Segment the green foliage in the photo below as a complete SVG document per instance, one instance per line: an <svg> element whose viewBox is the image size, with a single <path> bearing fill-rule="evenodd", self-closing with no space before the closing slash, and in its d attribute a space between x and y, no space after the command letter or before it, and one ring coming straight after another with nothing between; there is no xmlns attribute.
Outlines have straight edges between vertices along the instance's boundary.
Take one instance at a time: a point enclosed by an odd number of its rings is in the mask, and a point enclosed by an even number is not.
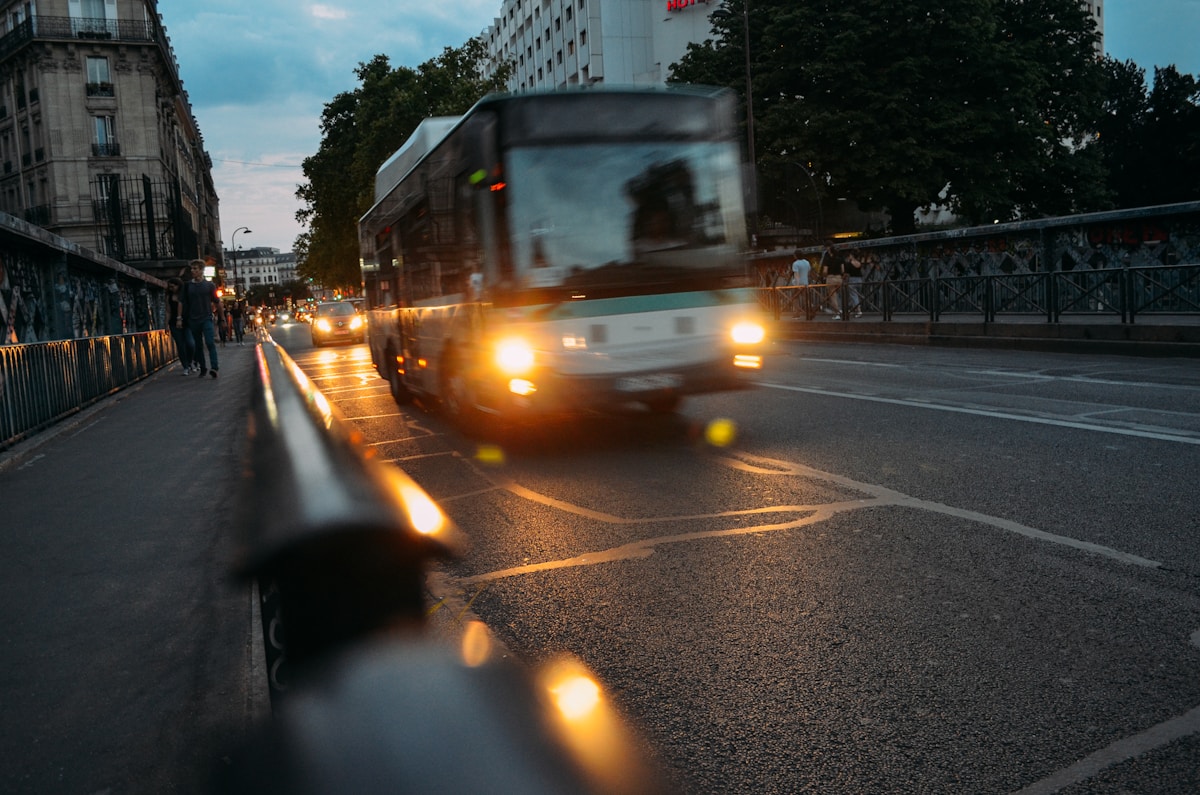
<svg viewBox="0 0 1200 795"><path fill-rule="evenodd" d="M1076 0L948 0L932 5L922 0L755 0L750 9L750 48L756 128L756 146L764 213L784 215L776 195L786 181L795 187L797 163L810 167L823 198L852 198L862 209L889 209L894 232L911 231L913 209L944 202L971 221L987 221L1096 209L1108 201L1099 152L1078 145L1094 130L1104 80L1094 52L1094 24ZM744 94L745 79L743 2L729 1L730 15L715 20L716 40L693 46L671 72L672 80L727 85Z"/></svg>
<svg viewBox="0 0 1200 795"><path fill-rule="evenodd" d="M1144 70L1131 61L1120 62L1107 58L1104 64L1106 80L1102 115L1097 127L1097 149L1107 170L1118 206L1128 207L1200 200L1200 81L1188 75L1180 75L1173 66L1156 69L1152 86L1147 90Z"/></svg>
<svg viewBox="0 0 1200 795"><path fill-rule="evenodd" d="M303 205L295 217L307 230L294 242L301 276L330 287L360 284L357 220L373 205L375 173L381 164L396 151L425 117L462 114L486 93L502 89L508 73L502 72L489 82L477 76L487 52L481 40L472 40L458 48L445 48L441 55L415 68L392 67L386 55L377 55L354 70L360 85L352 91L339 94L326 104L321 121L322 140L318 152L302 162L306 180L295 192Z"/></svg>

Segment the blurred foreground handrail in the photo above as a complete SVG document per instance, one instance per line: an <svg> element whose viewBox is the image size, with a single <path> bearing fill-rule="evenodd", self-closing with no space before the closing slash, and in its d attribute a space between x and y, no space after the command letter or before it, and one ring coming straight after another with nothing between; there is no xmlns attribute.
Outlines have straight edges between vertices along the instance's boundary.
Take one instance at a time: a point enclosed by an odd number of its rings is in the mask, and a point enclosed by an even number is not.
<svg viewBox="0 0 1200 795"><path fill-rule="evenodd" d="M286 643L279 643L266 626L274 698L285 684L280 672L285 662L270 657L276 650L289 665L300 664L400 622L420 624L424 617L422 591L426 563L431 559L453 555L463 547L457 530L433 500L398 468L371 460L354 427L344 420L283 349L266 335L257 349L257 367L249 426L249 470L244 480L239 509L239 545L235 565L239 573L258 580L264 602L264 622L276 621L274 597L287 615Z"/></svg>
<svg viewBox="0 0 1200 795"><path fill-rule="evenodd" d="M236 570L259 581L274 717L248 746L231 750L211 789L224 795L276 793L280 794L478 792L530 795L609 793L644 795L669 791L594 675L569 656L552 660L531 671L516 664L479 621L466 622L456 643L431 638L424 629L423 581L427 562L463 548L457 530L428 495L397 467L371 460L352 425L343 419L281 348L262 332L250 425L249 465L239 498L240 544Z"/></svg>

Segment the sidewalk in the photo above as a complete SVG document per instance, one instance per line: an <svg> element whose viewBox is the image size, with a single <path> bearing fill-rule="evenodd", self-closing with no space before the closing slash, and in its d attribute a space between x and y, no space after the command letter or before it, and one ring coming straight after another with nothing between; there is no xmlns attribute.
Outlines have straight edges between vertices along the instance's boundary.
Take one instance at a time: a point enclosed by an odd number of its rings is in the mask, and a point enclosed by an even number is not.
<svg viewBox="0 0 1200 795"><path fill-rule="evenodd" d="M0 630L0 791L27 793L203 792L205 776L222 748L237 741L268 707L250 587L228 580L234 494L239 482L253 374L254 345L219 347L220 379L184 377L176 367L161 372L0 454L0 608L3 620Z"/></svg>

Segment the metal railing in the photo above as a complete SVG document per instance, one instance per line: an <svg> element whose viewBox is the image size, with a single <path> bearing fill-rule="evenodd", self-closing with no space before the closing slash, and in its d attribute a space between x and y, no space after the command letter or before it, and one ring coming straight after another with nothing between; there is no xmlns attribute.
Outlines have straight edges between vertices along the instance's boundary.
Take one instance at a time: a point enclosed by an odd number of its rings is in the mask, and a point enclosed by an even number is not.
<svg viewBox="0 0 1200 795"><path fill-rule="evenodd" d="M1042 317L1048 323L1058 323L1065 317L1110 317L1131 325L1138 317L1200 315L1200 264L1175 265L1028 273L949 276L800 286L784 285L758 289L761 304L777 318L787 315L811 319L820 314L836 314L847 320L855 313L871 314L885 321L918 317L937 323L944 315L977 316L984 322L996 322L1002 316Z"/></svg>
<svg viewBox="0 0 1200 795"><path fill-rule="evenodd" d="M37 343L0 346L0 450L6 449L26 437L147 376L176 359L173 341L166 330L148 332Z"/></svg>
<svg viewBox="0 0 1200 795"><path fill-rule="evenodd" d="M271 791L347 792L664 793L660 775L648 764L594 677L578 662L558 661L531 673L507 660L481 624L468 626L457 646L427 637L424 580L428 561L458 552L462 537L434 501L398 467L370 458L359 431L342 417L294 362L265 332L260 332L250 426L249 473L238 493L240 544L236 570L258 584L272 706L284 705L250 744L234 752L214 791L226 794Z"/></svg>

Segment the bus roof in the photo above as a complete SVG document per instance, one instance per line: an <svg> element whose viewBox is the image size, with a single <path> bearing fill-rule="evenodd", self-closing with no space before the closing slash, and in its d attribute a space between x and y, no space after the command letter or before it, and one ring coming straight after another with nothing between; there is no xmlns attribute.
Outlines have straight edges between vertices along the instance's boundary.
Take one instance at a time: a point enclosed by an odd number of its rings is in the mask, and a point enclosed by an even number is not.
<svg viewBox="0 0 1200 795"><path fill-rule="evenodd" d="M558 96L576 96L589 93L646 95L653 94L680 94L704 97L733 96L729 88L687 84L613 85L597 85L534 90L516 93L496 92L486 95L461 116L429 117L421 121L406 141L376 172L374 204L359 220L360 225L377 210L385 199L418 163L444 140L454 128L468 117L490 105L525 101Z"/></svg>
<svg viewBox="0 0 1200 795"><path fill-rule="evenodd" d="M392 190L421 158L435 147L442 141L462 116L428 117L421 121L406 141L377 171L375 182L375 202L378 202Z"/></svg>

